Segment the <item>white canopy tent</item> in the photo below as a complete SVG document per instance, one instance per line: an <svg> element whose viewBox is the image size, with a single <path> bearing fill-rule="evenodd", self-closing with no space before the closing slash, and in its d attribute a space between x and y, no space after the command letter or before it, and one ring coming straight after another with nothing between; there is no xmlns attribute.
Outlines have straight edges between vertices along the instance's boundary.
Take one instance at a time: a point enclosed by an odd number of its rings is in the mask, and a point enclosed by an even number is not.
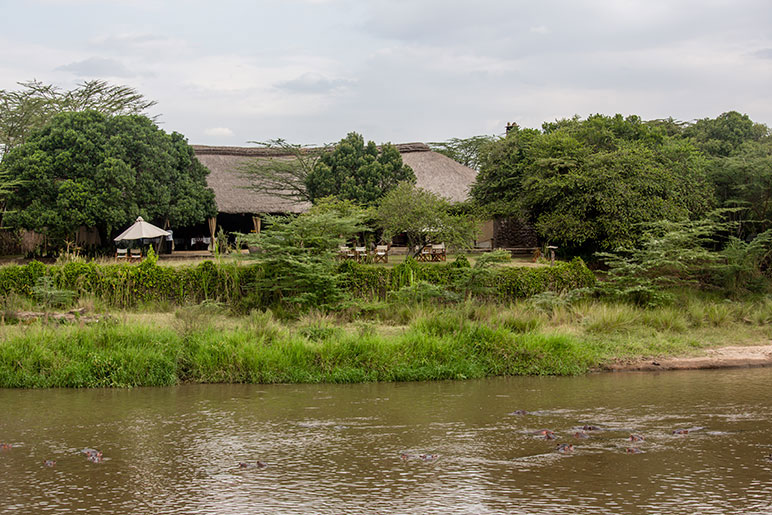
<svg viewBox="0 0 772 515"><path fill-rule="evenodd" d="M136 219L135 223L114 239L115 242L130 240L134 240L149 239L170 236L169 232L159 228L152 224L145 222L143 218L140 216Z"/></svg>

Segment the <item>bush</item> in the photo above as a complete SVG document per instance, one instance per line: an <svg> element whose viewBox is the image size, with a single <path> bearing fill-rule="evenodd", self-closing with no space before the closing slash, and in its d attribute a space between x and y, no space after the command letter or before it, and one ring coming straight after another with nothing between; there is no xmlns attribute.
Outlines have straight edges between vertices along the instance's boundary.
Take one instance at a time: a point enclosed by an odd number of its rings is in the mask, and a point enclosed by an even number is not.
<svg viewBox="0 0 772 515"><path fill-rule="evenodd" d="M147 302L181 306L206 302L221 303L238 312L247 313L251 310L279 306L265 282L265 264L243 265L236 263L217 264L211 261L205 261L195 266L167 267L147 261L140 264L105 264L74 262L50 266L34 261L28 264L0 267L0 296L31 297L36 285L43 277L54 290L74 292L75 300L85 296L115 307L133 307ZM554 266L533 268L487 267L483 275L477 268L459 267L449 264L423 264L410 259L392 269L346 261L337 266L337 295L343 297L385 300L393 295L405 302L435 299L444 302L455 302L470 294L507 302L547 291L560 292L591 286L596 282L592 273L579 258L569 263L558 263ZM474 284L468 284L471 276Z"/></svg>

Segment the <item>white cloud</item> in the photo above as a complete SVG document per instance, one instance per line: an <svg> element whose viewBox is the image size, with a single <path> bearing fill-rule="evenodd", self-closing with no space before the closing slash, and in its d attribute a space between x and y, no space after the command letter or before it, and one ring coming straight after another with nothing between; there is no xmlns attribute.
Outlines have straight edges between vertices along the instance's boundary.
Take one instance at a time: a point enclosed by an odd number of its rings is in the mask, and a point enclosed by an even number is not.
<svg viewBox="0 0 772 515"><path fill-rule="evenodd" d="M127 69L122 63L114 59L98 57L92 57L87 59L60 66L56 68L57 70L68 71L80 77L92 78L95 77L117 77L122 78L135 76L136 74Z"/></svg>
<svg viewBox="0 0 772 515"><path fill-rule="evenodd" d="M234 133L231 129L223 127L215 127L209 128L204 130L204 134L208 136L217 137L229 137L234 135Z"/></svg>

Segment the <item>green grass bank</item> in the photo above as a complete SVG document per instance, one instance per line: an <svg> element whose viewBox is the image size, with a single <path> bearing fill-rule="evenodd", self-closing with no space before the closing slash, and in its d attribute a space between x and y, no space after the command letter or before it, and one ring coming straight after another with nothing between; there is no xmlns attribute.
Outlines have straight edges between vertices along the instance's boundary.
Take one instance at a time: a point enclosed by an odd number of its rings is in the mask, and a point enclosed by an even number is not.
<svg viewBox="0 0 772 515"><path fill-rule="evenodd" d="M423 305L405 306L377 302L353 316L350 312L306 314L296 321L279 321L268 311L234 317L226 308L206 303L165 312L113 311L112 320L92 325L63 325L41 322L30 325L0 325L0 387L117 387L173 385L187 382L208 383L288 383L396 381L467 379L506 375L577 375L619 360L694 354L709 346L766 342L772 337L772 298L767 296L744 302L726 302L682 291L675 305L651 309L586 300L575 303L556 295L508 304L468 302L452 306Z"/></svg>

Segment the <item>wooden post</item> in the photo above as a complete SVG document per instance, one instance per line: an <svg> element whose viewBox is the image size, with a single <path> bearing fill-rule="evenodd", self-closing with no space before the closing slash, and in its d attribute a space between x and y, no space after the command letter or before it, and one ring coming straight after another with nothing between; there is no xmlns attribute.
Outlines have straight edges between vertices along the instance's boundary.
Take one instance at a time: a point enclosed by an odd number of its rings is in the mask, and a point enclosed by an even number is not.
<svg viewBox="0 0 772 515"><path fill-rule="evenodd" d="M555 246L548 246L548 247L550 254L550 258L551 266L554 266L555 262L555 249L559 248Z"/></svg>
<svg viewBox="0 0 772 515"><path fill-rule="evenodd" d="M170 227L170 222L168 218L165 218L164 225L163 229L168 231ZM174 241L172 238L170 248L170 254L173 253L174 249Z"/></svg>
<svg viewBox="0 0 772 515"><path fill-rule="evenodd" d="M210 232L211 237L210 250L214 252L216 242L215 241L215 237L217 225L217 219L216 214L214 217L210 217L208 221Z"/></svg>
<svg viewBox="0 0 772 515"><path fill-rule="evenodd" d="M260 215L253 215L252 217L254 228L254 230L256 234L260 234L261 230L261 220Z"/></svg>

